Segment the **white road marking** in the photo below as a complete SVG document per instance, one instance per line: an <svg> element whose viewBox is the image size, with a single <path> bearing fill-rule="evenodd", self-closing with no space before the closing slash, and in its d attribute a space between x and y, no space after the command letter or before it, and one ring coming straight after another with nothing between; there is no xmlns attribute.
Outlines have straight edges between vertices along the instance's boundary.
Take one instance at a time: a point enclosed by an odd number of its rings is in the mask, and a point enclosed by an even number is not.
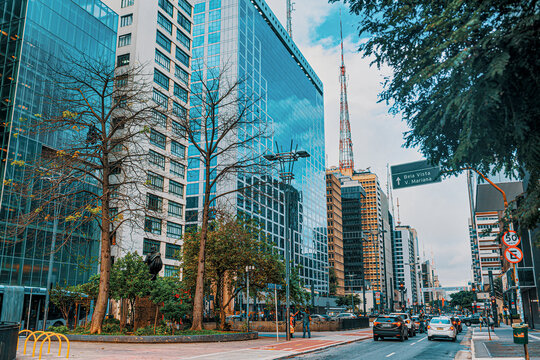
<svg viewBox="0 0 540 360"><path fill-rule="evenodd" d="M529 333L528 336L537 340L540 340L540 337L539 337L532 335Z"/></svg>
<svg viewBox="0 0 540 360"><path fill-rule="evenodd" d="M412 346L416 344L421 341L425 340L426 338L427 337L423 337L423 338L409 345L411 345Z"/></svg>
<svg viewBox="0 0 540 360"><path fill-rule="evenodd" d="M391 353L385 356L387 357L387 358L392 356L396 353L394 352Z"/></svg>

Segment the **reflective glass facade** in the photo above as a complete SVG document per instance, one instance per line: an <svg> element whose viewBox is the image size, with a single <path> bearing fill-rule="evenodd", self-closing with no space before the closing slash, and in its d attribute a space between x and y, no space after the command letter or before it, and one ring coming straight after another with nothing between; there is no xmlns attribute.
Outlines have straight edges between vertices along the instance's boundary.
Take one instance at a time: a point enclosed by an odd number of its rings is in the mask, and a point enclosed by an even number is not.
<svg viewBox="0 0 540 360"><path fill-rule="evenodd" d="M27 163L40 156L45 145L51 149L63 149L63 140L69 133L39 134L31 133L25 125L30 121L40 121L41 115L47 112L47 104L42 94L50 94L52 83L48 67L69 55L73 58L82 57L110 60L113 65L115 60L116 32L118 19L115 13L98 0L7 0L0 2L0 14L2 18L2 33L0 37L0 58L2 66L0 114L1 118L0 133L1 156L0 177L1 181L0 210L0 284L45 287L48 271L54 225L53 221L28 226L15 233L8 229L19 223L20 216L38 204L29 200L29 194L22 196L9 184L22 179L22 162ZM88 225L72 233L66 223L59 221L56 234L57 245L54 249L53 282L74 284L86 281L90 275L97 272L99 251L99 228L95 225ZM66 213L71 210L57 204L43 211ZM77 206L79 199L72 199L70 206ZM70 236L65 235L70 230Z"/></svg>
<svg viewBox="0 0 540 360"><path fill-rule="evenodd" d="M328 258L326 202L323 96L322 84L264 1L232 0L197 0L194 7L193 50L193 73L199 71L196 64L204 64L202 71L221 65L232 67L233 77L247 81L241 90L261 98L254 112L270 125L272 136L256 140L254 146L260 154L277 152L276 143L288 149L292 139L299 149L306 150L312 157L297 160L294 170L295 177L289 189L291 201L289 211L285 211L284 194L276 173L273 181L232 196L229 202L235 204L237 211L258 220L263 225L269 239L283 254L285 245L285 215L289 215L293 242L291 259L297 267L306 287L312 287L319 292L328 293ZM187 194L186 223L196 223L202 204L202 198L204 174L198 161L189 161ZM250 176L238 176L236 187L240 188L254 183L255 179ZM192 79L192 94L201 90L195 75ZM192 116L200 112L199 103L190 103ZM197 152L192 145L188 151L188 157L197 158Z"/></svg>

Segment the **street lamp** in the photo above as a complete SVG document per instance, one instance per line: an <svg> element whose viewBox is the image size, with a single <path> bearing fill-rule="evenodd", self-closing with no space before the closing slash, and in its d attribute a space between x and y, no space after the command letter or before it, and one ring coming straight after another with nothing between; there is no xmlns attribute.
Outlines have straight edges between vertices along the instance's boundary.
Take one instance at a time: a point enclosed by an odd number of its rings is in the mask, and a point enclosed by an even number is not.
<svg viewBox="0 0 540 360"><path fill-rule="evenodd" d="M351 291L351 295L352 311L354 314L354 293L352 284L352 280L355 276L355 274L348 274L345 276L349 277L349 287ZM365 302L365 299L364 300Z"/></svg>
<svg viewBox="0 0 540 360"><path fill-rule="evenodd" d="M268 161L273 162L277 161L279 164L279 168L278 173L284 187L285 199L285 251L286 273L286 340L290 341L290 253L291 243L289 233L289 199L289 188L294 178L294 163L300 158L307 158L311 156L307 151L299 150L297 145L293 150L293 142L291 139L290 149L287 151L280 150L279 146L276 142L276 148L278 152L274 154L267 154L262 156Z"/></svg>

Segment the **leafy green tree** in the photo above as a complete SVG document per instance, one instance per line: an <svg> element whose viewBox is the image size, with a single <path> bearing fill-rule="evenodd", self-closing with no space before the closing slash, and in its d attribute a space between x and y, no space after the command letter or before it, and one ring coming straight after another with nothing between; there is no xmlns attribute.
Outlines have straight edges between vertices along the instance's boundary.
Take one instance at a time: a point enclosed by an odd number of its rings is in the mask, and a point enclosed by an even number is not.
<svg viewBox="0 0 540 360"><path fill-rule="evenodd" d="M171 277L159 277L152 283L152 287L150 291L150 298L152 302L160 307L160 311L163 315L165 319L176 323L180 323L183 317L192 311L191 293L184 283L180 280L179 276L173 276Z"/></svg>
<svg viewBox="0 0 540 360"><path fill-rule="evenodd" d="M352 307L352 299L351 295L338 295L336 298L336 302L337 306L344 306L353 308ZM363 302L358 294L354 294L354 303L355 309Z"/></svg>
<svg viewBox="0 0 540 360"><path fill-rule="evenodd" d="M129 252L124 256L116 261L112 268L110 276L110 288L111 298L118 300L126 299L129 304L130 318L134 326L135 312L135 303L137 299L148 295L153 286L147 265L143 262L143 258L135 252Z"/></svg>
<svg viewBox="0 0 540 360"><path fill-rule="evenodd" d="M302 308L308 306L311 299L311 295L309 291L305 287L305 285L299 275L299 268L291 266L290 273L290 296L291 304ZM283 291L283 301L285 301L285 291ZM285 277L285 273L283 273L283 277Z"/></svg>
<svg viewBox="0 0 540 360"><path fill-rule="evenodd" d="M471 310L472 308L471 304L475 301L475 299L474 292L470 291L460 291L458 292L450 295L451 299L450 303L452 307L457 306L458 306L465 309L466 308Z"/></svg>
<svg viewBox="0 0 540 360"><path fill-rule="evenodd" d="M80 295L76 292L76 288L71 286L67 286L61 287L58 283L50 289L50 302L54 304L58 308L62 314L62 316L68 325L69 315L75 304Z"/></svg>
<svg viewBox="0 0 540 360"><path fill-rule="evenodd" d="M504 170L508 173L516 172L521 176L530 175L527 200L520 203L517 213L523 226L535 227L540 217L540 186L538 181L540 174L540 87L540 8L536 0L495 0L467 1L457 0L437 1L421 0L412 2L373 0L342 0L350 6L350 12L358 15L360 36L366 36L359 49L364 56L372 58L377 68L387 64L394 72L386 81L384 90L380 95L381 100L391 104L392 113L401 113L411 130L405 134L405 146L419 147L423 154L434 163L440 163L444 170L455 171L469 166L485 173Z"/></svg>
<svg viewBox="0 0 540 360"><path fill-rule="evenodd" d="M255 292L266 288L268 283L283 283L284 266L266 240L260 225L254 220L238 218L220 214L210 225L207 234L205 269L205 289L211 289L216 295L216 303L219 308L220 328L225 326L225 311L235 296L246 288L246 267L252 265L254 269L249 272L250 290ZM188 288L195 289L199 259L201 229L193 232L187 233L184 239L184 251L183 255L184 279Z"/></svg>

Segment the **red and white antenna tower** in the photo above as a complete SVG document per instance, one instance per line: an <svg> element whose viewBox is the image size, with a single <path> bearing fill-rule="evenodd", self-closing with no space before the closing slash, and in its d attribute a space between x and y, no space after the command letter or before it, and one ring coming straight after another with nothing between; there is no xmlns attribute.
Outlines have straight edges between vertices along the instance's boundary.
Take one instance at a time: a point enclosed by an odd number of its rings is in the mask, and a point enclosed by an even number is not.
<svg viewBox="0 0 540 360"><path fill-rule="evenodd" d="M354 169L353 150L350 127L347 94L347 85L346 70L344 62L343 37L342 31L341 10L340 13L340 26L341 48L340 84L341 86L340 109L340 141L339 164L340 172L344 175L352 176Z"/></svg>

